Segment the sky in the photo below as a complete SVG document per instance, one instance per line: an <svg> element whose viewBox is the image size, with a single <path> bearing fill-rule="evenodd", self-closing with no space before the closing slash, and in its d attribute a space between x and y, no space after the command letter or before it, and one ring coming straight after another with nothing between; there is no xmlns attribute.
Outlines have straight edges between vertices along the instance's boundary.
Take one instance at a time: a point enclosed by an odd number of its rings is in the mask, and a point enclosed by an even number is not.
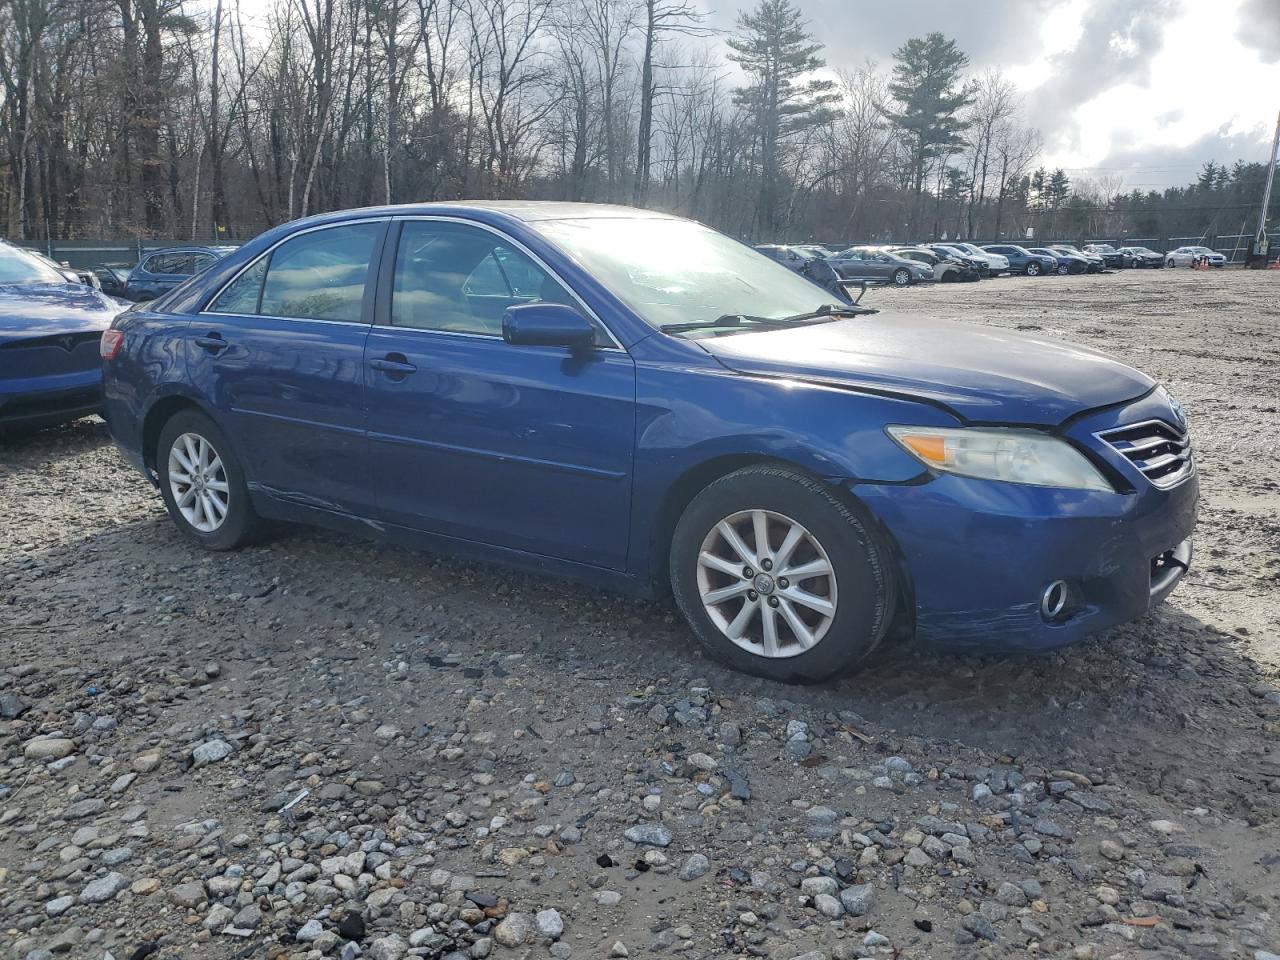
<svg viewBox="0 0 1280 960"><path fill-rule="evenodd" d="M1027 122L1043 131L1045 166L1062 166L1073 179L1123 178L1123 189L1156 189L1190 182L1208 159L1229 164L1237 159L1264 161L1269 154L1280 104L1280 0L910 0L909 4L876 0L795 0L824 46L829 68L852 68L870 59L889 69L893 51L909 37L936 30L953 39L969 57L972 72L999 69L1016 82L1025 100ZM733 30L737 6L717 6L709 21L720 29Z"/></svg>

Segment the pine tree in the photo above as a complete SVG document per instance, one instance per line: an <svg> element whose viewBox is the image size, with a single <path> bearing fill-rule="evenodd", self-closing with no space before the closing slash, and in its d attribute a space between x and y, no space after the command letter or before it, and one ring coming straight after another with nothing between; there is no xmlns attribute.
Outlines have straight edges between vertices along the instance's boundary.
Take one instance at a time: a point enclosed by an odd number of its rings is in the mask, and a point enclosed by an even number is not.
<svg viewBox="0 0 1280 960"><path fill-rule="evenodd" d="M777 239L782 160L787 143L805 130L830 121L836 115L832 105L840 98L833 81L802 78L826 64L818 54L823 45L815 41L799 10L788 0L761 0L755 10L739 12L736 35L728 39L731 60L739 64L750 79L750 85L735 91L735 100L751 112L760 149L761 178L756 230L767 239Z"/></svg>
<svg viewBox="0 0 1280 960"><path fill-rule="evenodd" d="M895 63L889 91L897 102L897 108L885 112L886 117L902 134L908 149L907 181L913 197L910 221L912 233L917 228L920 211L920 200L928 171L935 160L948 156L962 145L961 133L967 125L960 114L974 99L973 89L960 78L970 60L953 42L935 31L922 38L911 38L894 53Z"/></svg>
<svg viewBox="0 0 1280 960"><path fill-rule="evenodd" d="M1046 199L1051 207L1055 209L1061 206L1071 194L1070 180L1062 168L1056 168L1050 175L1045 186Z"/></svg>

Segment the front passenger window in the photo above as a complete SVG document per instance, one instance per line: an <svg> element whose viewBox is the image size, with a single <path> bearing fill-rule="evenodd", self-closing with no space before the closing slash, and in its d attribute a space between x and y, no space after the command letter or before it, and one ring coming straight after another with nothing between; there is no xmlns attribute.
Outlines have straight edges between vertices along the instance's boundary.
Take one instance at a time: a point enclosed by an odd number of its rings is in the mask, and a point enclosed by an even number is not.
<svg viewBox="0 0 1280 960"><path fill-rule="evenodd" d="M508 307L524 303L549 302L572 305L574 301L562 285L527 255L503 242L501 238L478 227L442 221L405 221L397 248L391 303L391 324L397 326L431 330L501 336L502 316Z"/></svg>

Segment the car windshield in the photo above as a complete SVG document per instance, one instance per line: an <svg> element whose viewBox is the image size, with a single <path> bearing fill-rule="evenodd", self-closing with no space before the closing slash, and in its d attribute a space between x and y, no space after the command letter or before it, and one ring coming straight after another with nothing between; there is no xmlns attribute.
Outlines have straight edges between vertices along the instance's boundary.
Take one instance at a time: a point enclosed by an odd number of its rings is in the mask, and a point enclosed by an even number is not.
<svg viewBox="0 0 1280 960"><path fill-rule="evenodd" d="M660 329L695 323L711 323L723 317L747 317L780 320L811 312L832 299L817 285L745 245L695 222L677 219L637 218L591 218L539 221L531 225L576 260L650 325Z"/></svg>
<svg viewBox="0 0 1280 960"><path fill-rule="evenodd" d="M1115 252L1115 248L1108 244L1096 244L1091 247L1094 253L1106 253Z"/></svg>
<svg viewBox="0 0 1280 960"><path fill-rule="evenodd" d="M0 284L20 284L50 282L65 282L65 277L54 268L46 264L35 256L14 247L0 246Z"/></svg>

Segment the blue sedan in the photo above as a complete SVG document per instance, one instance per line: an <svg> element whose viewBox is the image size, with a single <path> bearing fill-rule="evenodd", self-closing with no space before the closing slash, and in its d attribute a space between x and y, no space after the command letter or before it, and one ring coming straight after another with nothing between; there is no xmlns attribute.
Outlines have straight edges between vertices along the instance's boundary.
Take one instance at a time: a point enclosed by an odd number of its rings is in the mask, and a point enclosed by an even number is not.
<svg viewBox="0 0 1280 960"><path fill-rule="evenodd" d="M202 247L198 246L184 246L151 251L130 271L123 285L123 294L133 301L144 302L157 298L213 264L236 248L231 246Z"/></svg>
<svg viewBox="0 0 1280 960"><path fill-rule="evenodd" d="M1020 273L1027 276L1039 276L1058 272L1059 262L1057 256L1047 253L1039 254L1017 244L993 244L982 247L985 252L1001 255L1008 260L1010 273Z"/></svg>
<svg viewBox="0 0 1280 960"><path fill-rule="evenodd" d="M1140 615L1167 596L1187 568L1198 499L1195 471L1182 410L1150 377L1097 352L1007 330L891 315L855 315L804 279L736 241L684 219L616 206L518 202L399 206L329 214L275 228L159 300L118 317L104 338L106 418L121 450L157 485L176 527L198 546L223 551L253 539L266 519L302 521L646 595L670 593L709 652L742 670L784 681L816 681L851 668L897 624L927 640L988 649L1049 650Z"/></svg>
<svg viewBox="0 0 1280 960"><path fill-rule="evenodd" d="M111 321L126 306L89 286L67 280L61 272L21 248L0 243L0 437L72 420L100 411L102 370L99 355L99 340Z"/></svg>

